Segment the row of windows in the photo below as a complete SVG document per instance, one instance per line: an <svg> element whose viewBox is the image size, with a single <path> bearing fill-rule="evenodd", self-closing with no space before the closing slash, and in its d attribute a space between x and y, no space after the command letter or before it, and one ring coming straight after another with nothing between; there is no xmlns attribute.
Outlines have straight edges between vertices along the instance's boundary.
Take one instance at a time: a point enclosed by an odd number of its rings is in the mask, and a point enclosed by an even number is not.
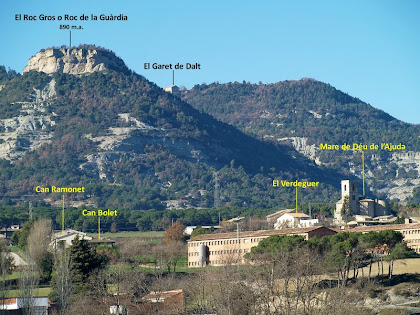
<svg viewBox="0 0 420 315"><path fill-rule="evenodd" d="M207 246L224 245L235 244L241 243L241 239L231 239L229 240L209 241L201 242L189 243L188 246L191 247L196 247L200 245L201 244L203 244ZM252 238L250 239L244 239L243 242L246 243L251 242L251 243L255 242L259 242L264 238Z"/></svg>
<svg viewBox="0 0 420 315"><path fill-rule="evenodd" d="M207 241L203 242L191 243L187 246L192 247L196 247L200 245L201 244L203 244L207 246L221 245L236 244L241 243L241 240L235 239L231 240L213 241Z"/></svg>
<svg viewBox="0 0 420 315"><path fill-rule="evenodd" d="M249 249L232 249L228 250L224 250L210 251L209 254L212 255L217 255L230 254L247 253L249 252ZM194 256L198 256L200 254L197 252L189 252L188 255L190 257Z"/></svg>
<svg viewBox="0 0 420 315"><path fill-rule="evenodd" d="M402 234L405 235L416 234L420 234L420 230L408 230L406 231L402 231Z"/></svg>
<svg viewBox="0 0 420 315"><path fill-rule="evenodd" d="M408 239L404 241L408 242L406 243L420 243L420 239Z"/></svg>
<svg viewBox="0 0 420 315"><path fill-rule="evenodd" d="M250 239L246 239L245 238L244 243L252 242L250 243L256 242L258 243L259 242L264 238L252 238Z"/></svg>
<svg viewBox="0 0 420 315"><path fill-rule="evenodd" d="M214 260L207 263L210 265L219 265L223 264L232 263L232 261L230 260ZM201 266L199 262L189 262L188 265L190 267L194 267Z"/></svg>
<svg viewBox="0 0 420 315"><path fill-rule="evenodd" d="M224 260L216 260L212 261L209 261L209 265L217 265L231 263L234 261L228 260L230 261Z"/></svg>
<svg viewBox="0 0 420 315"><path fill-rule="evenodd" d="M210 251L210 255L214 255L229 254L236 254L238 253L238 249L233 249L235 250L230 249L232 250L224 250ZM243 250L239 249L239 253L242 253L242 251Z"/></svg>

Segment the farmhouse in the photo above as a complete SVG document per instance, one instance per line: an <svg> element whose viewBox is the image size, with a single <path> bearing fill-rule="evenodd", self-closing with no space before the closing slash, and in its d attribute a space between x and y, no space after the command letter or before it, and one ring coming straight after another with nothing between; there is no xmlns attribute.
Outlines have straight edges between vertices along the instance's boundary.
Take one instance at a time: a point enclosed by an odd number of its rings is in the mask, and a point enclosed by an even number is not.
<svg viewBox="0 0 420 315"><path fill-rule="evenodd" d="M64 246L64 248L67 248L71 246L74 239L75 239L78 235L79 239L92 240L92 237L88 236L86 233L70 229L67 229L63 231L65 232L60 231L56 231L53 233L52 240L50 244L50 246L54 249L60 248L60 246Z"/></svg>

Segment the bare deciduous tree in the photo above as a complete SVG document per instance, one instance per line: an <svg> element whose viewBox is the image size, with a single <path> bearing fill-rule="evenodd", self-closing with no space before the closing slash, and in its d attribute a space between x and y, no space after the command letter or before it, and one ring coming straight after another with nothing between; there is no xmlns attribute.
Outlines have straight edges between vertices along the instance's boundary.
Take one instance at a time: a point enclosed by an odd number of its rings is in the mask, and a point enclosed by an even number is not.
<svg viewBox="0 0 420 315"><path fill-rule="evenodd" d="M72 299L74 291L74 287L72 279L71 262L70 254L67 250L63 249L56 252L55 255L55 264L54 262L55 275L53 281L53 288L55 296L59 306L59 314L67 314L69 309L70 303Z"/></svg>
<svg viewBox="0 0 420 315"><path fill-rule="evenodd" d="M13 265L13 258L11 257L5 241L1 240L0 243L0 273L1 277L0 288L0 298L1 298L3 303L4 303L5 300L8 287L6 280L7 276L11 271L11 270L14 266ZM3 305L2 309L5 309Z"/></svg>
<svg viewBox="0 0 420 315"><path fill-rule="evenodd" d="M51 219L41 219L34 222L27 240L27 245L28 243L27 249L31 258L33 259L37 268L40 268L40 263L43 256L48 249L49 245L51 241L52 229L52 223Z"/></svg>
<svg viewBox="0 0 420 315"><path fill-rule="evenodd" d="M22 307L25 315L31 315L35 314L35 309L34 311L35 303L35 290L37 286L38 282L38 268L36 265L34 260L27 254L27 265L22 267L21 269L19 283L20 295L22 299Z"/></svg>

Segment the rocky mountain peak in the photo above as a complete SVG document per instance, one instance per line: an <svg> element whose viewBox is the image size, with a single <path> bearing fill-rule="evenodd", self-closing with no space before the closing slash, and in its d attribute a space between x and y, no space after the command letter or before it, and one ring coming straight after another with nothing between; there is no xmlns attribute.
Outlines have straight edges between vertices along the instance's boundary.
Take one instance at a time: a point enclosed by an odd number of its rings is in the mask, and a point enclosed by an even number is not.
<svg viewBox="0 0 420 315"><path fill-rule="evenodd" d="M122 59L118 57L112 52L103 48L85 45L85 46L66 48L50 48L39 51L36 55L29 59L27 66L23 70L24 73L33 70L49 74L57 72L62 73L66 73L78 75L83 74L87 74L99 71L115 70L121 72L127 72L129 71Z"/></svg>

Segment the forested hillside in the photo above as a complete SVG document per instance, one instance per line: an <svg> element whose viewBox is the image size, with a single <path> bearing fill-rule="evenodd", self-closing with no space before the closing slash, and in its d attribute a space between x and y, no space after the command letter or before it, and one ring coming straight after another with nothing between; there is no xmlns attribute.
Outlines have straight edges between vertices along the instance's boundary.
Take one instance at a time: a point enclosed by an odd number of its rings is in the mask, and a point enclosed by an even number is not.
<svg viewBox="0 0 420 315"><path fill-rule="evenodd" d="M84 186L87 192L83 195L68 195L69 202L78 200L95 206L131 209L162 209L173 206L178 207L195 206L211 208L214 204L214 191L216 171L220 188L220 205L267 207L283 207L294 203L294 189L273 189L272 179L305 180L315 180L320 182L319 188L302 192L302 202L310 200L326 203L337 199L340 175L323 167L318 167L289 146L264 142L244 134L235 128L202 113L135 73L121 73L117 71L98 72L79 76L61 73L48 74L31 71L9 80L0 92L0 123L3 128L0 132L2 154L0 174L0 193L4 204L18 203L22 195L28 195L35 200L44 199L53 204L60 199L60 194L42 194L33 192L36 186Z"/></svg>
<svg viewBox="0 0 420 315"><path fill-rule="evenodd" d="M183 99L201 111L209 114L222 121L237 127L246 133L255 137L277 143L290 143L299 151L320 164L331 166L345 173L361 176L361 156L352 152L319 151L320 143L337 144L362 144L381 143L404 144L407 149L396 153L382 150L366 152L367 174L371 188L381 195L390 199L411 199L413 187L419 187L420 155L420 126L402 122L360 100L338 90L328 84L311 79L303 79L298 81L285 81L272 84L229 83L223 84L218 83L197 85L183 94ZM391 184L391 180L400 180L397 185Z"/></svg>

